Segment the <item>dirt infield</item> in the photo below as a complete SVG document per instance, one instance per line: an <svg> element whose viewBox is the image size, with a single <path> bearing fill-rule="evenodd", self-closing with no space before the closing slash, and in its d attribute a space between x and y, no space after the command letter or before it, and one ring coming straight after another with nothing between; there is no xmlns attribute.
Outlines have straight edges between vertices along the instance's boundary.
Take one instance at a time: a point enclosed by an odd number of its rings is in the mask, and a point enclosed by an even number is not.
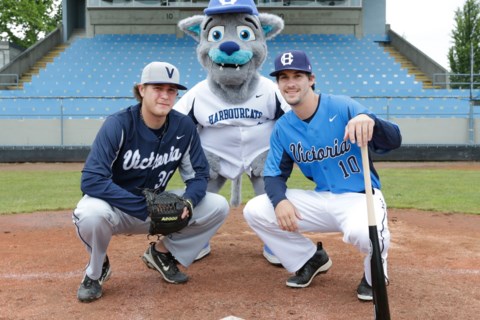
<svg viewBox="0 0 480 320"><path fill-rule="evenodd" d="M284 285L289 274L283 268L270 266L261 255L262 244L245 223L240 208L233 209L226 222L211 241L212 254L203 260L195 263L185 271L191 278L188 283L181 285L166 284L158 273L146 268L140 258L150 241L144 236L115 236L110 245L108 254L112 265L113 275L104 286L104 298L89 304L77 303L76 293L88 256L77 237L68 211L0 216L0 319L208 319L217 320L232 316L244 319L373 319L373 304L359 302L354 292L362 274L362 257L353 247L343 243L339 234L309 234L314 241L321 240L332 259L334 265L327 274L317 277L309 288L292 290ZM477 319L480 312L480 216L389 209L389 217L392 239L389 260L389 274L391 282L388 288L391 319Z"/></svg>

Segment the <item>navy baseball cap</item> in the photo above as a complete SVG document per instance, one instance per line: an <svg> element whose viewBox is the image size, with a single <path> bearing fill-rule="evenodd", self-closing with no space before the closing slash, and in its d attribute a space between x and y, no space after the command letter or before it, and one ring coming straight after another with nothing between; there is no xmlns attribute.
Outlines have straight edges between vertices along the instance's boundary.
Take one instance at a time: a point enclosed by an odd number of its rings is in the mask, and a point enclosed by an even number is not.
<svg viewBox="0 0 480 320"><path fill-rule="evenodd" d="M279 54L275 59L274 65L275 67L275 71L271 72L269 76L276 76L280 72L284 70L296 70L305 72L312 73L312 69L311 64L305 52L298 50L290 50Z"/></svg>
<svg viewBox="0 0 480 320"><path fill-rule="evenodd" d="M255 15L259 14L255 4L253 0L210 0L208 7L203 12L208 16L217 14L234 13L245 13Z"/></svg>

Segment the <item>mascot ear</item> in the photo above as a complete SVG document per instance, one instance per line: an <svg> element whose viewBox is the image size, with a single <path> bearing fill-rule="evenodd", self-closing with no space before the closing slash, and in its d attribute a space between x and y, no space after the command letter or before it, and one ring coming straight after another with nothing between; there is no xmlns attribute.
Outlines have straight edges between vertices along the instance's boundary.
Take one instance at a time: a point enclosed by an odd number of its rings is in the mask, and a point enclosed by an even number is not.
<svg viewBox="0 0 480 320"><path fill-rule="evenodd" d="M283 30L284 26L284 22L283 19L276 15L267 13L260 13L259 15L259 19L261 24L264 31L265 37L266 40L270 40Z"/></svg>
<svg viewBox="0 0 480 320"><path fill-rule="evenodd" d="M178 27L188 35L195 39L198 43L200 40L200 36L201 30L200 32L201 24L206 16L200 15L194 15L194 16L183 19L178 22Z"/></svg>

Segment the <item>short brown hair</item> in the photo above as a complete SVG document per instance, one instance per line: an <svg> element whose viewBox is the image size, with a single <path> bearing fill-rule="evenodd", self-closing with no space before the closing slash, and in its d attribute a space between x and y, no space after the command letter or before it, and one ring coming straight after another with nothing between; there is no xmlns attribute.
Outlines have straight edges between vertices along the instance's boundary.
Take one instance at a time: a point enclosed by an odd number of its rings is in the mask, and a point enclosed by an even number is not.
<svg viewBox="0 0 480 320"><path fill-rule="evenodd" d="M141 95L140 96L140 92L138 86L140 85L136 84L133 87L133 92L134 96L138 102L142 102L143 99Z"/></svg>

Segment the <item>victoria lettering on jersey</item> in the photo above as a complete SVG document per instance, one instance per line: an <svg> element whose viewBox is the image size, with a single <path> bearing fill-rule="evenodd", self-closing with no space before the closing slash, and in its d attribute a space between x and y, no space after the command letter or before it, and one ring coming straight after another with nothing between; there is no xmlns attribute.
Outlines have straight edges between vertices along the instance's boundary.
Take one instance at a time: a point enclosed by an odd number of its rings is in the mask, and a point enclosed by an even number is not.
<svg viewBox="0 0 480 320"><path fill-rule="evenodd" d="M317 148L313 146L308 150L304 150L301 142L290 144L290 151L291 151L295 161L299 163L307 163L324 160L326 158L335 158L341 156L346 153L351 149L351 145L346 141L339 143L338 139L334 139L334 146L327 146L323 148Z"/></svg>
<svg viewBox="0 0 480 320"><path fill-rule="evenodd" d="M214 113L214 114L209 115L208 119L210 124L214 124L219 121L233 119L257 119L262 117L263 113L258 110L247 108L231 108L229 109L224 109Z"/></svg>
<svg viewBox="0 0 480 320"><path fill-rule="evenodd" d="M149 157L142 158L138 149L134 151L130 150L126 151L124 155L123 170L138 169L146 169L151 167L152 171L162 165L179 160L182 155L179 149L172 146L170 150L170 153L158 154L151 152Z"/></svg>

